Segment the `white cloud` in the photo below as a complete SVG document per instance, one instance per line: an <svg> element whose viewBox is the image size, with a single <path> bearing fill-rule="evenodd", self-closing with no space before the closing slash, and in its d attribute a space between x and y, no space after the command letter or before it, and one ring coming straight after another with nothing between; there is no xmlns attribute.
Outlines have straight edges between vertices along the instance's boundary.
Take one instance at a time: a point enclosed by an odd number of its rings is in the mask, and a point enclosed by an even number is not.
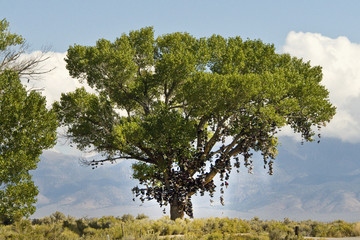
<svg viewBox="0 0 360 240"><path fill-rule="evenodd" d="M45 57L49 56L49 59L43 64L45 65L40 67L42 71L46 71L52 69L54 69L48 73L43 74L38 80L33 80L25 84L31 88L42 89L42 93L47 99L48 105L50 105L55 101L60 101L61 93L65 93L73 91L79 87L85 86L89 92L95 92L85 84L81 84L78 80L71 77L70 76L66 67L65 56L66 58L66 53L48 52L50 53L46 53ZM37 56L40 52L33 52L25 57Z"/></svg>
<svg viewBox="0 0 360 240"><path fill-rule="evenodd" d="M350 42L348 38L344 37L339 37L335 39L330 38L317 33L290 32L287 37L285 47L284 45L282 51L298 57L302 58L306 61L311 61L312 66L319 65L323 67L323 83L330 92L330 100L337 108L337 113L334 118L322 132L328 137L334 137L349 142L360 142L360 111L358 107L360 103L360 44Z"/></svg>
<svg viewBox="0 0 360 240"><path fill-rule="evenodd" d="M49 204L51 200L42 194L40 192L37 197L37 204L41 205L44 204Z"/></svg>

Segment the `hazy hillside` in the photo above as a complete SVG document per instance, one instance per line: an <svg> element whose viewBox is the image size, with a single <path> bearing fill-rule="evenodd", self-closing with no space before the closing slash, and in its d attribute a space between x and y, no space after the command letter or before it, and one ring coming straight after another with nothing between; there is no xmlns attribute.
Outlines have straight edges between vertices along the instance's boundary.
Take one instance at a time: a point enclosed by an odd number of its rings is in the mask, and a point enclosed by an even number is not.
<svg viewBox="0 0 360 240"><path fill-rule="evenodd" d="M238 175L235 170L231 176L230 185L225 193L225 207L219 204L218 195L215 196L214 206L210 206L209 197L194 197L194 213L196 217L221 216L248 218L255 216L267 219L282 219L286 217L299 220L303 219L324 220L343 219L347 221L358 221L360 214L360 161L352 161L358 158L360 151L355 145L329 139L322 140L320 144L314 143L302 145L288 138L281 138L282 145L275 166L275 176L268 176L262 166L260 157L256 157L255 172L252 176L243 167ZM133 203L131 189L138 183L131 178L131 162L124 161L114 165L106 165L94 170L89 167L83 167L79 165L79 157L48 151L42 155L38 168L34 173L34 179L40 190L35 217L46 216L57 210L75 216L97 216L110 215L119 216L128 213L134 214L143 213L155 217L161 216L162 212L157 203L153 202L143 204L138 200Z"/></svg>
<svg viewBox="0 0 360 240"><path fill-rule="evenodd" d="M345 219L351 221L358 221L360 210L360 161L353 161L358 158L360 151L355 145L329 139L323 140L320 144L314 143L301 145L288 139L282 139L282 144L275 168L275 172L274 176L266 178L266 181L256 178L249 182L240 183L241 187L236 188L243 196L237 198L242 201L236 202L237 195L235 190L231 196L232 208L243 211L249 211L266 218L282 218L287 216L297 219L310 219L329 220L339 218Z"/></svg>

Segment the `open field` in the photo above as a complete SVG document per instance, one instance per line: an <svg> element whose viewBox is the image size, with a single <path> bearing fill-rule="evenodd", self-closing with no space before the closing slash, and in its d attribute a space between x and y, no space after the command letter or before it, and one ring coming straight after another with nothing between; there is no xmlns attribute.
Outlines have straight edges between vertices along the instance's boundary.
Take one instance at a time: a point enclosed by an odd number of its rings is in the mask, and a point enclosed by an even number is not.
<svg viewBox="0 0 360 240"><path fill-rule="evenodd" d="M338 238L329 238L313 237L303 237L306 239L310 239L319 240L317 239L321 240L319 239L330 240L360 240L360 237L354 237Z"/></svg>
<svg viewBox="0 0 360 240"><path fill-rule="evenodd" d="M0 225L0 239L6 239L67 240L87 240L144 239L185 239L189 240L194 239L200 239L253 240L257 239L264 240L317 239L360 240L360 223L349 223L339 220L327 223L319 222L310 220L297 222L286 218L282 221L263 221L256 217L250 220L223 218L187 219L178 219L175 221L170 220L169 217L164 217L157 220L153 220L142 214L135 217L131 215L126 214L121 217L116 217L110 216L98 218L81 218L79 219L56 212L49 216L39 219L25 220L25 219L17 221L9 225Z"/></svg>

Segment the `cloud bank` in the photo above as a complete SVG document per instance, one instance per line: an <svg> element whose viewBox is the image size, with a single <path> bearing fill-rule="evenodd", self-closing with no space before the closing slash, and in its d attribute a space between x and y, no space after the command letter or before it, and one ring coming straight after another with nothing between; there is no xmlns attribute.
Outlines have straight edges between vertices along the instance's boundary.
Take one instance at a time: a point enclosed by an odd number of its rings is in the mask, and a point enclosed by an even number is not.
<svg viewBox="0 0 360 240"><path fill-rule="evenodd" d="M30 88L41 89L42 95L46 96L48 105L49 106L55 101L60 100L61 94L73 91L77 88L84 86L86 87L88 91L92 91L90 87L86 84L81 84L78 80L71 77L68 72L65 61L66 53L49 52L44 56L50 58L46 61L43 66L39 66L43 72L52 69L54 69L49 72L41 75L40 79L30 81L29 83L23 82ZM39 54L39 52L32 52L28 57L35 56Z"/></svg>
<svg viewBox="0 0 360 240"><path fill-rule="evenodd" d="M347 142L355 143L360 142L360 109L358 106L360 103L360 44L352 43L347 37L339 37L335 39L330 38L317 33L290 32L287 37L286 42L281 51L311 62L312 65L320 65L323 69L323 83L330 92L330 100L337 108L337 113L334 118L323 131L325 137L332 137L340 139Z"/></svg>

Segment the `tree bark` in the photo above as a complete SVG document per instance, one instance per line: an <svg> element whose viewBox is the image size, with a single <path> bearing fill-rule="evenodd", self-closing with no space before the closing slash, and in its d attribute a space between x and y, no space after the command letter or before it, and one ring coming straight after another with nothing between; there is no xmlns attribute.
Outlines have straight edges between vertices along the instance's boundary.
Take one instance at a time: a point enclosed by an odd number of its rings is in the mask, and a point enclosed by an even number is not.
<svg viewBox="0 0 360 240"><path fill-rule="evenodd" d="M178 199L174 198L175 199L170 202L170 216L171 220L175 220L179 218L182 219L183 219L184 215L184 203L180 202Z"/></svg>

